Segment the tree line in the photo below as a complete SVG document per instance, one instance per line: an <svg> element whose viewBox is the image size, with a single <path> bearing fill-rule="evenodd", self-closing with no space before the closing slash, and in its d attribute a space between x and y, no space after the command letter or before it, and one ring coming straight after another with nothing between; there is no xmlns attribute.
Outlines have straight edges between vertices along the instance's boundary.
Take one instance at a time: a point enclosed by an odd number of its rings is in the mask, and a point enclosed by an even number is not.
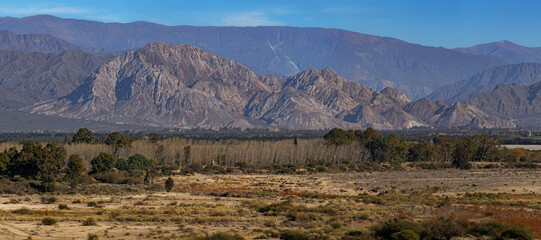
<svg viewBox="0 0 541 240"><path fill-rule="evenodd" d="M364 130L346 130L334 128L324 136L328 143L336 145L343 145L356 144L367 149L370 154L370 160L374 162L383 163L422 162L449 162L455 167L463 169L469 169L472 162L525 162L529 161L528 156L529 152L523 149L508 149L501 146L501 141L496 137L480 134L469 137L453 138L449 138L445 136L437 136L429 140L422 139L416 142L408 141L404 139L399 139L396 135L392 134L384 136L380 134L375 130L371 128Z"/></svg>
<svg viewBox="0 0 541 240"><path fill-rule="evenodd" d="M470 168L472 162L503 162L528 163L530 167L537 167L537 163L529 163L537 160L529 152L522 149L509 149L502 147L498 138L485 135L457 138L437 136L427 140L411 141L400 139L394 134L383 135L371 128L364 130L354 130L332 129L321 139L299 139L295 137L288 140L269 141L265 140L224 140L218 141L169 138L165 139L156 133L150 133L145 140L136 140L125 134L116 131L96 139L92 131L82 128L75 133L67 144L27 142L19 146L7 147L0 155L0 177L15 180L19 178L35 181L41 183L37 187L44 191L53 191L56 182L65 182L73 187L83 183L97 181L109 183L136 184L150 184L156 175L203 173L222 174L237 172L250 173L291 173L365 171L388 169L380 166L399 166L403 162L424 163L447 163L457 168L466 169Z"/></svg>

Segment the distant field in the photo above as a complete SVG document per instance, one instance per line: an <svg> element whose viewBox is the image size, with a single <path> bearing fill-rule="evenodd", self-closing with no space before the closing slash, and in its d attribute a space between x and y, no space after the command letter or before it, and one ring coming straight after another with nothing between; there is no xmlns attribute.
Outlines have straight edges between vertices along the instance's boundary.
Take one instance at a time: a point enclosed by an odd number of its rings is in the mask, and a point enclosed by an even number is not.
<svg viewBox="0 0 541 240"><path fill-rule="evenodd" d="M537 151L541 150L541 145L503 145L506 147L511 149L512 148L524 148L524 149Z"/></svg>

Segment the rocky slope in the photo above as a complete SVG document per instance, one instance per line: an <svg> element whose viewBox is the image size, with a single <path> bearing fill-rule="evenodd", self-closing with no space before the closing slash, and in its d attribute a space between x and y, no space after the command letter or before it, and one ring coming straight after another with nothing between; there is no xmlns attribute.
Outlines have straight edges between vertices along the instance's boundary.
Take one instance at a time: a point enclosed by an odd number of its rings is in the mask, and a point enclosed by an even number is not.
<svg viewBox="0 0 541 240"><path fill-rule="evenodd" d="M8 106L13 105L28 105L42 100L53 99L66 95L83 83L84 79L110 58L106 56L99 57L76 50L71 50L60 54L30 53L18 51L0 51L0 103Z"/></svg>
<svg viewBox="0 0 541 240"><path fill-rule="evenodd" d="M138 51L122 54L101 67L76 90L59 101L52 101L41 105L32 111L46 114L72 118L110 121L122 123L164 124L171 127L209 127L229 126L252 127L243 116L244 107L250 103L255 103L270 94L272 90L247 68L237 62L224 59L195 47L184 45L169 45L156 43L147 45Z"/></svg>
<svg viewBox="0 0 541 240"><path fill-rule="evenodd" d="M251 128L256 127L270 127L304 129L354 128L373 127L380 129L397 129L434 126L441 127L510 127L511 123L490 116L475 107L464 104L446 105L440 102L434 103L425 99L413 103L401 92L390 87L378 92L361 84L348 81L329 68L321 70L309 69L285 79L273 77L258 77L246 67L235 61L225 59L193 46L152 43L134 52L129 52L116 57L102 66L79 87L68 95L59 99L42 102L25 109L34 113L70 118L165 127L202 127L206 128L229 127Z"/></svg>
<svg viewBox="0 0 541 240"><path fill-rule="evenodd" d="M45 33L37 34L25 34L21 35L17 34L7 31L0 31L0 50L18 50L26 52L54 53L59 54L65 51L70 50L83 50L79 47Z"/></svg>
<svg viewBox="0 0 541 240"><path fill-rule="evenodd" d="M481 55L492 56L497 57L509 63L541 63L541 47L529 47L521 46L509 41L498 41L500 42L495 42L473 46L471 47L454 49L454 50L465 53L476 54Z"/></svg>
<svg viewBox="0 0 541 240"><path fill-rule="evenodd" d="M427 98L434 100L441 100L450 104L461 101L465 101L476 96L477 94L490 92L497 86L501 84L508 84L529 85L541 81L541 63L522 63L520 64L513 64L505 65L489 69L464 80L442 87L438 89Z"/></svg>
<svg viewBox="0 0 541 240"><path fill-rule="evenodd" d="M541 114L541 81L532 85L527 86L513 85L499 85L492 92L480 94L465 102L480 109L490 115L505 119L514 119L518 125L526 127L539 127L540 122L539 117Z"/></svg>
<svg viewBox="0 0 541 240"><path fill-rule="evenodd" d="M226 58L235 60L243 64L259 75L263 74L285 76L292 75L311 68L331 68L347 79L380 90L391 86L401 91L411 98L416 99L426 96L438 87L463 79L488 68L506 63L496 57L467 54L442 48L429 47L408 43L400 40L334 29L281 27L213 27L167 26L145 22L124 23L104 23L84 20L64 19L51 16L42 15L23 18L0 18L0 29L9 30L18 33L47 33L74 44L90 49L99 49L107 52L114 52L138 49L147 43L156 42L193 45Z"/></svg>

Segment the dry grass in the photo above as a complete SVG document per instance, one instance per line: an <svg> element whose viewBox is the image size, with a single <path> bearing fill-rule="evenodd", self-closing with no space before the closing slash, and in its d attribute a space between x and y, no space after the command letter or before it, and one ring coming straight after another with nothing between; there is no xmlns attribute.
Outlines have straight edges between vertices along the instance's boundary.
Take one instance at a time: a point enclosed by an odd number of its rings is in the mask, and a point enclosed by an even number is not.
<svg viewBox="0 0 541 240"><path fill-rule="evenodd" d="M76 194L56 196L57 200L54 204L44 204L39 195L25 196L3 195L0 199L0 210L0 227L11 239L26 239L29 235L36 239L62 239L69 238L84 239L89 234L97 234L100 239L191 239L216 232L229 232L239 234L249 239L264 235L275 239L283 229L302 229L307 232L337 239L352 230L365 230L379 222L398 217L406 219L423 220L444 217L466 218L478 222L494 221L506 224L520 224L532 229L537 238L541 236L541 187L531 188L524 192L506 186L536 186L531 179L539 179L540 171L479 171L437 170L432 171L389 172L350 174L287 175L212 175L174 176L175 186L172 192L153 192L142 190L133 194L126 190L118 191L113 195L99 192L104 188L113 186L101 184L87 187L94 189L86 195ZM45 216L58 220L55 226L42 226L41 221ZM68 204L70 209L58 210L58 204ZM90 218L96 219L96 225L84 223ZM166 178L155 180L162 185ZM95 202L97 206L89 206L88 202ZM443 182L447 183L445 187L439 185Z"/></svg>

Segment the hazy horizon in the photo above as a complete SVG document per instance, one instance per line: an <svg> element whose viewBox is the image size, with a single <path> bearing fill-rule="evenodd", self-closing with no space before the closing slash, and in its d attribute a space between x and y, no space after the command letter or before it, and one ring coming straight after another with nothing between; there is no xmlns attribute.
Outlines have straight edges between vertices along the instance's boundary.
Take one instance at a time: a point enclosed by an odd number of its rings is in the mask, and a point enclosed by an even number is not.
<svg viewBox="0 0 541 240"><path fill-rule="evenodd" d="M25 0L14 1L9 0L0 2L0 15L19 18L37 15L51 15L63 18L91 20L109 23L114 22L124 23L146 21L170 26L181 25L208 26L281 26L335 28L372 35L395 38L409 42L428 46L454 48L507 40L523 46L534 47L541 46L541 33L530 31L541 21L541 17L536 12L541 6L541 2L533 1L470 1L433 2L428 1L344 1L333 3L318 0L294 2L282 1L263 2L241 1L149 1L145 0L135 1L106 1L100 0L91 2L58 0L53 1Z"/></svg>

